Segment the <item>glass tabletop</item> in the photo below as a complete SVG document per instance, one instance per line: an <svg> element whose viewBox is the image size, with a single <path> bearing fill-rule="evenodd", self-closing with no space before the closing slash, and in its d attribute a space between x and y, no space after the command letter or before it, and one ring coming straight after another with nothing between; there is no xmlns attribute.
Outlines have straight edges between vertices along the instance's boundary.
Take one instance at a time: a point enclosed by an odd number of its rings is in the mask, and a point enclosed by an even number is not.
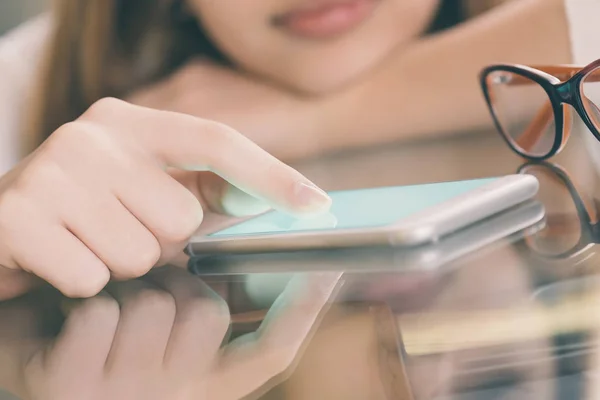
<svg viewBox="0 0 600 400"><path fill-rule="evenodd" d="M474 226L432 245L404 251L374 249L337 254L239 257L226 266L217 263L191 264L191 271L177 267L161 267L139 280L112 283L97 297L85 300L64 299L50 288L41 287L19 298L0 302L0 389L0 399L42 399L498 399L600 399L600 275L597 251L600 238L598 215L600 172L593 154L600 151L587 141L585 129L580 128L562 154L546 164L528 164L512 155L494 131L436 141L388 146L301 164L296 166L328 190L468 179L518 173L536 175L541 187L535 202ZM542 206L544 219L531 218Z"/></svg>

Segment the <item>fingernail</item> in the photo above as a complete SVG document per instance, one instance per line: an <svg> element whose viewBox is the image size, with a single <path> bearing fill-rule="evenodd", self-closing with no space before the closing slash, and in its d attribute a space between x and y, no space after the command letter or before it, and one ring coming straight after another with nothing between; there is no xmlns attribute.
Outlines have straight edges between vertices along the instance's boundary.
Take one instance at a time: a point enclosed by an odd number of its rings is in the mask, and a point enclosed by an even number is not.
<svg viewBox="0 0 600 400"><path fill-rule="evenodd" d="M295 195L296 203L302 212L327 212L331 206L332 201L329 195L312 183L299 182L296 187L296 191Z"/></svg>

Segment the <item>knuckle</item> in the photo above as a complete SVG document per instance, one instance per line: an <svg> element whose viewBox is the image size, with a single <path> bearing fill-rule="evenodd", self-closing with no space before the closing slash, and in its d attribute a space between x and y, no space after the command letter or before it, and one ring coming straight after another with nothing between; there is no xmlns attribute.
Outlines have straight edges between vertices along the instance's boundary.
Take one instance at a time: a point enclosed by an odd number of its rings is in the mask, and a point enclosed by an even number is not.
<svg viewBox="0 0 600 400"><path fill-rule="evenodd" d="M198 315L202 315L202 317L210 319L214 317L222 318L229 322L230 317L228 303L223 299L216 296L206 297L205 295L199 294L191 298L188 305L188 311Z"/></svg>
<svg viewBox="0 0 600 400"><path fill-rule="evenodd" d="M109 271L105 269L106 273L92 274L84 279L80 279L75 282L69 282L69 284L64 284L57 287L66 297L73 298L90 298L96 296L107 284L110 278Z"/></svg>
<svg viewBox="0 0 600 400"><path fill-rule="evenodd" d="M144 227L138 224L129 226L129 229L123 229L119 237L118 245L108 262L108 267L117 278L126 279L130 279L137 278L146 274L154 267L160 258L162 250L155 236Z"/></svg>
<svg viewBox="0 0 600 400"><path fill-rule="evenodd" d="M99 100L92 104L83 114L80 119L94 121L104 121L108 118L114 117L116 113L119 114L125 109L132 106L127 102L111 97L107 97Z"/></svg>
<svg viewBox="0 0 600 400"><path fill-rule="evenodd" d="M210 298L198 296L189 300L189 301L180 312L181 312L185 320L196 319L204 328L216 333L225 333L229 327L231 318L229 308L225 300L218 298L210 297Z"/></svg>
<svg viewBox="0 0 600 400"><path fill-rule="evenodd" d="M125 252L116 263L111 266L111 270L121 277L126 278L137 278L145 275L154 267L161 257L161 249L159 244L155 241L149 242L146 246L139 246L142 247L139 251L129 252Z"/></svg>
<svg viewBox="0 0 600 400"><path fill-rule="evenodd" d="M86 300L75 308L70 314L82 319L88 319L92 321L101 321L105 323L109 321L118 321L120 314L120 308L118 302L113 298L106 296L98 296Z"/></svg>
<svg viewBox="0 0 600 400"><path fill-rule="evenodd" d="M177 201L178 207L173 207L173 212L165 222L162 227L159 235L161 239L169 243L180 243L188 240L199 228L203 220L203 211L202 207L194 195L190 192L184 189L180 196L181 200Z"/></svg>
<svg viewBox="0 0 600 400"><path fill-rule="evenodd" d="M181 222L179 223L175 220L166 225L162 228L162 232L161 237L166 243L171 244L178 244L189 240L194 234L198 229L200 225L198 221L185 220L185 218L181 218Z"/></svg>
<svg viewBox="0 0 600 400"><path fill-rule="evenodd" d="M157 241L153 238L149 239L147 245L135 256L141 266L140 269L146 273L153 267L154 267L159 260L161 256L161 248Z"/></svg>
<svg viewBox="0 0 600 400"><path fill-rule="evenodd" d="M82 129L82 124L76 121L72 122L69 122L61 126L52 133L47 142L47 147L55 148L52 145L59 143L69 142L74 139L78 137Z"/></svg>
<svg viewBox="0 0 600 400"><path fill-rule="evenodd" d="M170 313L174 315L176 311L176 305L175 300L172 295L164 291L147 288L143 288L135 293L128 302L129 305L134 308L139 308L141 307L149 309L161 314L166 313Z"/></svg>
<svg viewBox="0 0 600 400"><path fill-rule="evenodd" d="M106 139L103 130L99 129L92 124L86 122L74 121L63 125L54 132L52 134L46 143L42 146L41 150L42 157L38 157L45 160L48 158L58 162L66 158L72 157L79 154L87 148L91 148L95 149L102 148Z"/></svg>

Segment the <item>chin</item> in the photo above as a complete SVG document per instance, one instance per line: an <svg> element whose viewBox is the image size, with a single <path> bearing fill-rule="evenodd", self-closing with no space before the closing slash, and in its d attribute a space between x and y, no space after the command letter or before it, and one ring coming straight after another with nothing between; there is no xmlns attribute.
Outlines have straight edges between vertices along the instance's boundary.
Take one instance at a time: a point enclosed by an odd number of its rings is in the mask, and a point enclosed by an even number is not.
<svg viewBox="0 0 600 400"><path fill-rule="evenodd" d="M369 22L354 30L336 38L319 41L306 41L291 39L285 36L278 41L274 35L271 45L264 44L263 51L240 53L238 60L245 60L244 68L295 91L311 95L321 95L341 90L348 86L367 79L392 55L400 52L421 35L429 22L430 12L435 8L429 7L418 15L401 11L398 7L398 0L386 2L388 9L381 7ZM262 55L259 59L257 53ZM406 3L402 0L400 4Z"/></svg>
<svg viewBox="0 0 600 400"><path fill-rule="evenodd" d="M346 87L357 81L358 77L363 74L337 74L333 76L320 75L312 77L304 77L293 80L282 82L278 83L297 93L309 97L317 96L323 96L341 91Z"/></svg>
<svg viewBox="0 0 600 400"><path fill-rule="evenodd" d="M246 65L255 73L282 86L307 95L323 95L342 90L348 86L367 79L393 54L412 41L413 37L394 32L391 27L388 31L374 35L361 35L357 37L349 37L342 40L303 49L285 48L270 56L271 64L252 65Z"/></svg>
<svg viewBox="0 0 600 400"><path fill-rule="evenodd" d="M268 75L269 79L295 92L309 96L321 96L340 91L347 87L368 77L375 67L381 64L388 52L382 52L379 54L372 54L371 57L358 57L352 60L348 60L348 57L342 58L343 61L329 61L323 62L323 58L314 58L308 62L291 64L289 68L283 69L284 73L272 73Z"/></svg>

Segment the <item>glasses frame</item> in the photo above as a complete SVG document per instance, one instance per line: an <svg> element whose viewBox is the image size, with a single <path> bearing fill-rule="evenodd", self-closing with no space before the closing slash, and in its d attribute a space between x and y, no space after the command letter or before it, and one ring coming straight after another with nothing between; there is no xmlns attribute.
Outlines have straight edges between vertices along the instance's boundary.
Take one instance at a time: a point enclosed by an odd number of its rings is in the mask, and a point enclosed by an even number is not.
<svg viewBox="0 0 600 400"><path fill-rule="evenodd" d="M534 161L543 161L559 153L566 143L570 132L570 126L565 130L565 115L570 118L569 109L563 105L569 105L573 107L595 137L600 141L600 127L595 124L587 111L585 101L592 103L583 94L582 84L585 78L600 67L600 58L584 67L569 65L539 66L528 66L516 64L497 64L486 67L480 74L480 84L489 110L494 121L495 126L511 149L522 157ZM542 87L548 96L552 110L556 127L554 142L548 153L540 156L529 154L520 148L504 129L498 118L494 105L493 97L488 84L490 74L499 71L513 73L529 79ZM539 113L543 118L544 110ZM600 82L600 73L597 81Z"/></svg>

